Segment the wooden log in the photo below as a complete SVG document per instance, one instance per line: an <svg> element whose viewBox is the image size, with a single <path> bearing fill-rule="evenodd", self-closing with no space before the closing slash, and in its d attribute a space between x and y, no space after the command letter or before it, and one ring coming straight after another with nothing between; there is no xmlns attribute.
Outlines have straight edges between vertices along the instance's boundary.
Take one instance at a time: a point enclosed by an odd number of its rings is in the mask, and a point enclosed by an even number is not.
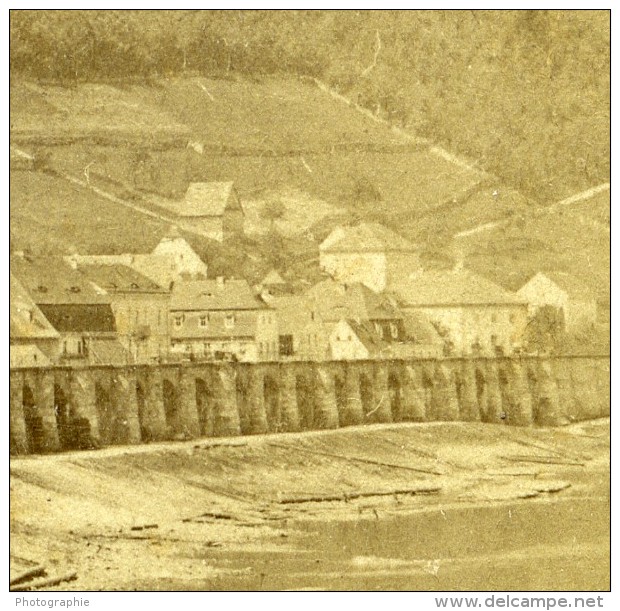
<svg viewBox="0 0 620 611"><path fill-rule="evenodd" d="M29 580L35 577L45 576L46 568L42 565L37 565L21 572L11 579L10 580L10 586L16 585Z"/></svg>
<svg viewBox="0 0 620 611"><path fill-rule="evenodd" d="M424 469L403 465L388 463L360 457L356 457L341 455L319 450L312 450L305 448L270 442L268 445L294 451L299 451L336 458L348 461L357 462L406 470L428 474L437 475L444 475L441 472L432 470Z"/></svg>
<svg viewBox="0 0 620 611"><path fill-rule="evenodd" d="M584 463L573 461L565 461L553 456L533 456L511 455L509 456L501 456L500 458L513 462L526 462L548 464L574 466L585 466Z"/></svg>
<svg viewBox="0 0 620 611"><path fill-rule="evenodd" d="M24 584L17 585L16 587L11 587L11 591L26 591L54 586L66 582L77 580L77 573L73 572L67 574L28 582Z"/></svg>
<svg viewBox="0 0 620 611"><path fill-rule="evenodd" d="M435 486L421 486L423 487L404 489L398 489L386 491L351 492L347 493L330 495L323 495L285 498L278 501L281 504L298 504L312 502L318 502L347 501L359 498L363 498L383 496L411 495L422 494L435 494L441 491L441 487Z"/></svg>

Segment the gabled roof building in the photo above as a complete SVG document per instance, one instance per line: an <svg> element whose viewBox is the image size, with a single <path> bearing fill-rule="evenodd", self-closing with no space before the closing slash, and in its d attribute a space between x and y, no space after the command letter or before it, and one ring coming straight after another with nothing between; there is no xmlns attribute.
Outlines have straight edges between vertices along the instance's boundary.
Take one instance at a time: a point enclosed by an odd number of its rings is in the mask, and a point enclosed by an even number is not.
<svg viewBox="0 0 620 611"><path fill-rule="evenodd" d="M523 299L488 280L466 269L457 268L450 270L421 272L414 274L393 289L400 306L404 311L424 314L433 324L446 343L447 353L492 355L509 353L522 345L527 321L527 305Z"/></svg>
<svg viewBox="0 0 620 611"><path fill-rule="evenodd" d="M171 296L169 320L169 331L171 343L171 354L178 357L216 359L232 359L242 361L276 360L278 353L278 334L276 312L256 297L245 280L227 279L221 277L210 280L181 282L174 285Z"/></svg>
<svg viewBox="0 0 620 611"><path fill-rule="evenodd" d="M360 282L375 291L381 292L399 283L401 279L420 269L418 248L398 234L378 223L364 223L354 226L339 226L319 246L321 268L338 281L344 283Z"/></svg>
<svg viewBox="0 0 620 611"><path fill-rule="evenodd" d="M244 214L241 202L232 182L202 182L190 184L183 200L179 201L169 200L159 202L159 206L174 215L178 224L183 227L200 232L207 237L221 242L235 236L242 235L243 231Z"/></svg>

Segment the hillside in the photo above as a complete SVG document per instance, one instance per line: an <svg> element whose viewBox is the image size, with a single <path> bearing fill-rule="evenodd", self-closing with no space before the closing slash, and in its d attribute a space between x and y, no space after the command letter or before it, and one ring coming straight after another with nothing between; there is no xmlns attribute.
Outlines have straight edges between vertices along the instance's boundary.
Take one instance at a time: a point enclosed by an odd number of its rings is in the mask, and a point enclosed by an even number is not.
<svg viewBox="0 0 620 611"><path fill-rule="evenodd" d="M610 294L610 232L603 226L596 227L584 222L580 215L565 209L559 209L553 212L540 211L516 218L507 224L460 239L458 243L466 254L469 266L514 291L539 270L557 270L569 272L596 291L601 302L608 303Z"/></svg>
<svg viewBox="0 0 620 611"><path fill-rule="evenodd" d="M128 85L120 89L107 85L78 85L70 89L18 81L12 86L16 107L11 117L12 141L44 160L48 169L84 180L87 167L90 183L119 195L149 202L151 194L180 198L191 180L233 180L243 199L260 200L266 192L282 192L288 208L300 205L312 210L307 226L332 213L334 206L349 216L371 216L400 224L404 215L411 220L459 198L486 177L482 172L453 164L430 150L432 146L404 137L313 86L294 79L269 78L258 84L246 81L196 78L160 80L154 86ZM154 126L160 116L181 133L189 134L182 143L172 142L165 135L159 140ZM202 154L185 146L188 140L202 146ZM326 201L321 211L311 204L313 198ZM18 102L27 97L30 103L21 109ZM299 198L286 197L292 190L301 193ZM89 133L87 126L98 127L98 131ZM82 220L87 231L89 218Z"/></svg>
<svg viewBox="0 0 620 611"><path fill-rule="evenodd" d="M549 204L609 179L610 69L610 12L606 10L546 10L270 11L87 11L11 11L11 77L41 79L70 87L89 82L157 82L158 78L194 75L257 82L269 74L318 78L393 124L405 127L454 152L474 158L486 172L500 177L502 183ZM299 106L297 131L303 142L309 142L320 117ZM208 102L222 103L227 85L217 85L200 93ZM179 106L188 126L194 121L179 90ZM247 107L242 103L232 111L243 123ZM200 106L194 108L197 123L204 125ZM124 96L119 96L119 105L105 101L107 108L124 104ZM147 102L158 94L148 90ZM242 138L252 142L251 131ZM145 111L145 122L154 117ZM97 85L90 92L99 95ZM332 115L325 113L326 124Z"/></svg>
<svg viewBox="0 0 620 611"><path fill-rule="evenodd" d="M36 155L46 172L13 172L11 180L11 232L15 246L54 251L115 252L149 249L167 230L171 223L104 200L88 189L85 181L137 207L159 214L159 198L182 198L189 181L232 180L248 207L247 228L256 238L228 250L194 237L198 251L217 260L214 269L233 275L248 272L253 280L272 265L282 267L311 260L318 241L338 222L356 219L378 220L420 244L428 257L449 264L455 253L450 237L457 232L499 221L501 228L472 236L456 245L465 250L470 266L512 289L539 269L564 269L575 273L603 295L608 291L609 236L584 226L583 215L599 220L605 203L593 203L585 212L573 206L541 213L539 203L429 142L397 129L306 81L280 77L218 79L195 77L159 79L148 84L103 85L77 84L69 88L17 80L12 86L11 140ZM277 247L285 249L278 254L268 234L270 225L261 214L265 205L276 199L285 205L285 215L274 225L284 236L303 238ZM66 182L63 175L82 181L82 187Z"/></svg>

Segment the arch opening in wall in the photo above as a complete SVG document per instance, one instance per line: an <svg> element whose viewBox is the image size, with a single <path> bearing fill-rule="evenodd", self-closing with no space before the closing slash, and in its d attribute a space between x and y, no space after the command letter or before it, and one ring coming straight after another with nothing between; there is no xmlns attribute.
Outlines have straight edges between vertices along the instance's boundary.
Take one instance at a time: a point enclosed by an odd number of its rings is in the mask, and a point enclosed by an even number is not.
<svg viewBox="0 0 620 611"><path fill-rule="evenodd" d="M362 372L359 378L359 387L363 413L366 416L375 412L377 406L374 403L374 390L372 380L367 374Z"/></svg>
<svg viewBox="0 0 620 611"><path fill-rule="evenodd" d="M169 435L170 437L176 433L179 414L179 403L176 389L173 383L168 380L163 380L162 385L162 395L164 407L165 420Z"/></svg>
<svg viewBox="0 0 620 611"><path fill-rule="evenodd" d="M203 378L196 378L195 383L195 391L196 405L201 435L211 437L215 436L215 415L213 395L209 386Z"/></svg>
<svg viewBox="0 0 620 611"><path fill-rule="evenodd" d="M476 398L482 421L486 418L487 411L486 407L487 403L487 383L486 378L484 374L480 369L476 369L475 372Z"/></svg>
<svg viewBox="0 0 620 611"><path fill-rule="evenodd" d="M394 372L390 372L388 379L388 391L390 403L390 408L393 422L398 422L402 421L402 388L400 376Z"/></svg>
<svg viewBox="0 0 620 611"><path fill-rule="evenodd" d="M62 387L57 384L54 387L54 409L60 446L64 450L78 449L79 445L73 421L71 416L69 403Z"/></svg>
<svg viewBox="0 0 620 611"><path fill-rule="evenodd" d="M534 423L540 423L544 408L544 401L541 401L539 390L539 383L538 378L531 368L528 368L527 373L527 381L531 397L532 417Z"/></svg>
<svg viewBox="0 0 620 611"><path fill-rule="evenodd" d="M308 377L303 375L297 375L295 379L297 401L300 426L300 430L312 430L315 424L314 403L314 391L311 383Z"/></svg>
<svg viewBox="0 0 620 611"><path fill-rule="evenodd" d="M272 375L265 375L263 379L263 390L265 411L267 420L268 430L271 432L277 432L283 430L282 414L280 408L279 385Z"/></svg>
<svg viewBox="0 0 620 611"><path fill-rule="evenodd" d="M146 395L143 384L138 380L136 383L136 399L140 426L141 440L146 443L152 441L152 433L150 427L147 426L146 401Z"/></svg>
<svg viewBox="0 0 620 611"><path fill-rule="evenodd" d="M346 426L349 424L343 416L346 415L347 405L347 401L346 382L344 376L336 374L334 377L334 387L336 403L339 416L339 422L340 426Z"/></svg>
<svg viewBox="0 0 620 611"><path fill-rule="evenodd" d="M28 448L31 453L39 453L45 450L44 438L43 421L35 402L34 395L29 385L25 384L22 390L22 403L25 423Z"/></svg>
<svg viewBox="0 0 620 611"><path fill-rule="evenodd" d="M101 442L105 445L116 443L116 416L110 390L103 385L97 382L95 385L95 397L96 409L99 420L99 429Z"/></svg>
<svg viewBox="0 0 620 611"><path fill-rule="evenodd" d="M500 367L498 371L498 378L501 400L502 410L501 408L500 420L504 422L507 420L508 416L512 411L512 400L510 390L510 382L508 374L504 368Z"/></svg>
<svg viewBox="0 0 620 611"><path fill-rule="evenodd" d="M430 416L433 414L433 389L435 384L432 373L426 368L424 368L421 375L423 398L424 401L426 414Z"/></svg>

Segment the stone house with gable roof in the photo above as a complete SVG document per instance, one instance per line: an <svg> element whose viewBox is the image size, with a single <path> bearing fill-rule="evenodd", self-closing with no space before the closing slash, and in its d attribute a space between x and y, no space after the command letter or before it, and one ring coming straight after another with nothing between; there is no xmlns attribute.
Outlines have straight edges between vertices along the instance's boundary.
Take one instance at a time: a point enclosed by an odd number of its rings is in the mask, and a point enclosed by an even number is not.
<svg viewBox="0 0 620 611"><path fill-rule="evenodd" d="M597 303L596 294L582 282L570 274L563 272L554 271L552 272L539 272L532 277L517 291L517 295L527 302L530 317L534 316L540 308L547 306L556 309L564 322L565 329L569 331L594 324L597 320Z"/></svg>
<svg viewBox="0 0 620 611"><path fill-rule="evenodd" d="M61 257L43 257L33 258L15 254L11 259L11 271L26 289L32 300L59 335L60 345L59 357L60 362L69 362L82 361L89 364L125 364L131 362L131 357L119 342L109 296L97 292L81 273L75 270Z"/></svg>
<svg viewBox="0 0 620 611"><path fill-rule="evenodd" d="M496 355L500 353L509 354L522 346L527 322L527 304L525 300L471 271L457 267L451 270L427 271L414 274L395 288L393 292L401 308L406 312L422 314L432 322L446 343L449 351L460 355L471 354Z"/></svg>
<svg viewBox="0 0 620 611"><path fill-rule="evenodd" d="M105 265L87 264L79 267L79 271L84 275L98 293L109 295L119 340L137 364L163 360L167 355L169 345L168 328L168 311L170 299L170 292L130 267L118 264Z"/></svg>
<svg viewBox="0 0 620 611"><path fill-rule="evenodd" d="M42 367L58 362L60 355L60 334L52 326L34 302L21 282L11 273L10 278L10 367Z"/></svg>
<svg viewBox="0 0 620 611"><path fill-rule="evenodd" d="M180 358L223 360L227 359L250 362L278 360L278 328L276 312L254 295L248 283L244 280L219 278L214 279L176 283L172 290L169 316L170 356Z"/></svg>
<svg viewBox="0 0 620 611"><path fill-rule="evenodd" d="M179 201L172 200L159 202L160 207L174 214L176 221L180 226L199 232L212 239L221 242L243 234L244 213L241 201L232 182L201 182L190 184L183 200Z"/></svg>
<svg viewBox="0 0 620 611"><path fill-rule="evenodd" d="M418 248L400 235L378 223L364 223L354 226L339 226L319 245L320 267L337 281L348 284L359 282L379 293L396 285L410 274L421 269Z"/></svg>

